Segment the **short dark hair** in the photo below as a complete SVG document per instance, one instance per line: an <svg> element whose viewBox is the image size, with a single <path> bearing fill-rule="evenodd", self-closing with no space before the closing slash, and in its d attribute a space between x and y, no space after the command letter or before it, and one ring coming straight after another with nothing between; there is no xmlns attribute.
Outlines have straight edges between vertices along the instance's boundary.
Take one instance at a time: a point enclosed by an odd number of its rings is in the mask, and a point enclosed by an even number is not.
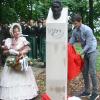
<svg viewBox="0 0 100 100"><path fill-rule="evenodd" d="M72 17L72 22L76 22L75 21L79 22L83 19L82 18L80 14L77 14Z"/></svg>

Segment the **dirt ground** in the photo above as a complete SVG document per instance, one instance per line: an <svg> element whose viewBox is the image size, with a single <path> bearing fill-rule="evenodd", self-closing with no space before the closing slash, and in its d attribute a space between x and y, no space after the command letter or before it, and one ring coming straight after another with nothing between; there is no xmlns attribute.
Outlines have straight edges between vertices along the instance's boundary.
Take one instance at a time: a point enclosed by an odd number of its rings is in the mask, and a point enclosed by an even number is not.
<svg viewBox="0 0 100 100"><path fill-rule="evenodd" d="M68 88L68 96L79 96L79 95L83 90L84 92L84 89L83 78L81 74L78 76L78 77L71 81L68 81L68 86L67 84ZM39 96L37 98L31 99L34 100L41 100L40 97L41 99L41 94L45 93L46 89L45 85L46 87L46 74L45 69L39 72L42 72L37 75L36 76L37 83L39 88ZM97 72L98 86L99 84L98 89L99 87L98 91L99 89L99 95L100 93L100 72ZM82 100L89 100L89 98L82 98ZM100 98L98 99L99 100L100 100Z"/></svg>
<svg viewBox="0 0 100 100"><path fill-rule="evenodd" d="M81 92L82 93L84 90L84 84L82 75L80 73L80 76L73 80L68 82L68 95L71 96L79 96ZM97 72L98 86L98 90L100 95L100 72ZM82 100L89 100L89 98L82 98ZM100 100L100 98L98 99L99 100ZM92 87L92 84L91 85ZM91 88L91 90L92 90L92 89Z"/></svg>
<svg viewBox="0 0 100 100"><path fill-rule="evenodd" d="M81 74L77 77L77 78L71 81L68 81L68 86L67 84L68 88L68 96L79 96L82 91L84 91L84 89L83 78ZM38 88L39 86L40 91L40 95L46 92L44 91L46 90L45 87L45 72L43 72L37 76ZM99 87L99 93L100 95L100 72L97 72L98 86L99 84L98 89ZM80 98L83 100L89 100L89 98ZM41 100L40 97L35 100ZM98 99L99 100L100 100L100 98ZM33 100L34 100L34 99L33 98Z"/></svg>

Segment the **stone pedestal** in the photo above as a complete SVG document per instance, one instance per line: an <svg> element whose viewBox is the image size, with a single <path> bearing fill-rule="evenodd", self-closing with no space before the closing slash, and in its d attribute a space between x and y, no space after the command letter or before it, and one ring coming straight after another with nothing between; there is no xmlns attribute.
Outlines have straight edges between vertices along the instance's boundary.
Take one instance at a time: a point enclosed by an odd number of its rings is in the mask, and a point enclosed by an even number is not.
<svg viewBox="0 0 100 100"><path fill-rule="evenodd" d="M67 61L67 45L68 31L67 33L68 29L68 10L67 8L63 8L60 18L56 20L53 19L53 17L51 9L49 11L46 23L46 92L51 98L51 100L67 100L67 64L68 66Z"/></svg>

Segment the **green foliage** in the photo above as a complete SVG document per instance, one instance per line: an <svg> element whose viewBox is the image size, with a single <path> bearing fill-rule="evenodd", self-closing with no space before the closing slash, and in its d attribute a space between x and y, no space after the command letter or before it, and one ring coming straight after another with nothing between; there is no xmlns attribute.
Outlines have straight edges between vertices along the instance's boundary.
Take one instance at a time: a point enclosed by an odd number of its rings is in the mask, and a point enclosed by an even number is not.
<svg viewBox="0 0 100 100"><path fill-rule="evenodd" d="M96 63L97 71L100 71L100 45L98 45L97 49L98 49L98 54L97 54L97 63ZM99 44L99 43L98 43Z"/></svg>
<svg viewBox="0 0 100 100"><path fill-rule="evenodd" d="M95 1L97 0L95 0L94 5L94 19L97 20L98 20L99 17L100 19L100 0Z"/></svg>
<svg viewBox="0 0 100 100"><path fill-rule="evenodd" d="M64 6L68 6L70 14L71 15L76 14L74 13L78 13L82 15L83 19L83 20L85 23L89 21L87 21L88 19L88 1L86 0L63 0L63 2Z"/></svg>
<svg viewBox="0 0 100 100"><path fill-rule="evenodd" d="M36 1L34 5L33 18L33 19L37 20L41 18L46 18L48 10L45 10L49 8L47 8L48 6L46 4L40 1Z"/></svg>
<svg viewBox="0 0 100 100"><path fill-rule="evenodd" d="M13 8L7 7L2 7L2 9L0 13L1 18L0 21L3 23L11 23L17 21L18 17L16 12Z"/></svg>
<svg viewBox="0 0 100 100"><path fill-rule="evenodd" d="M28 5L29 1L27 0L18 0L15 4L15 8L16 12L20 18L20 19L25 20L27 20L29 16L30 11L29 10L29 3Z"/></svg>
<svg viewBox="0 0 100 100"><path fill-rule="evenodd" d="M2 18L0 20L1 22L10 23L15 21L18 20L18 16L21 20L25 20L26 21L32 18L32 19L37 20L41 18L46 18L48 13L48 11L50 7L53 0L0 0L0 5L1 9L0 14ZM69 10L69 14L72 16L75 13L79 13L81 14L83 18L83 22L87 24L88 24L89 18L89 0L61 0L64 6L68 6ZM100 17L100 9L99 4L100 6L100 0L94 0L94 14L93 12L94 20L94 27L96 27L98 26L95 26L95 22L97 22Z"/></svg>

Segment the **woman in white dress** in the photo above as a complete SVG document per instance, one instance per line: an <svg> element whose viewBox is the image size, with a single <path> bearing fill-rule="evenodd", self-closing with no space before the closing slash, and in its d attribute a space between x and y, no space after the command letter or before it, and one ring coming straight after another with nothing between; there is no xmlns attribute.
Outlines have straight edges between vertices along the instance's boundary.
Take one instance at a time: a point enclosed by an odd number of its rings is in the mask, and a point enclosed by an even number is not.
<svg viewBox="0 0 100 100"><path fill-rule="evenodd" d="M38 89L35 78L32 71L31 66L28 66L27 63L24 62L24 66L23 64L22 66L23 62L20 61L22 60L19 60L21 64L21 70L20 71L16 71L16 70L10 67L9 68L5 62L5 64L4 68L0 76L0 99L3 100L27 100L37 97L38 93ZM12 38L7 38L5 41L5 45L1 47L4 49L4 52L2 52L8 56L11 55L13 55L20 59L22 58L26 58L27 57L26 55L30 50L29 43L26 39L24 36L23 38L21 26L17 23L13 23L15 24L11 24L13 25L11 26L10 31ZM26 63L26 67L25 65ZM24 60L25 62L25 59Z"/></svg>

